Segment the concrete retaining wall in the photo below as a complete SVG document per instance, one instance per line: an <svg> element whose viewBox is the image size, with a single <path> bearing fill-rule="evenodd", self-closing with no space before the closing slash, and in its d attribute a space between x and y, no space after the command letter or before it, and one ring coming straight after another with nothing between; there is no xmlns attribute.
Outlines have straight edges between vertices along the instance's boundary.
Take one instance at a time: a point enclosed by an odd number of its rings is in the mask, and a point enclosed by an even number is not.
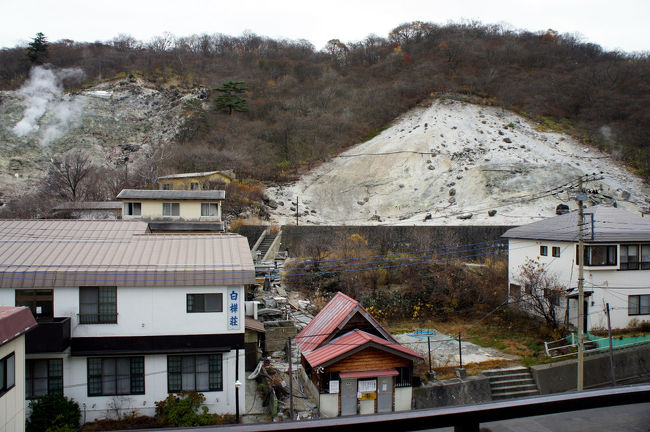
<svg viewBox="0 0 650 432"><path fill-rule="evenodd" d="M283 350L286 348L287 338L294 338L297 334L297 329L292 321L272 321L264 323L265 331L265 346L264 348L265 352L271 352ZM293 349L295 349L294 345Z"/></svg>
<svg viewBox="0 0 650 432"><path fill-rule="evenodd" d="M282 243L280 250L289 250L290 256L309 255L308 246L315 244L330 244L341 238L348 237L353 234L358 234L368 241L368 245L377 249L382 253L390 251L395 252L426 250L464 244L473 244L498 239L510 226L306 226L284 225L282 229ZM477 253L481 253L483 245L476 245ZM472 255L470 251L463 255ZM508 251L505 247L504 254Z"/></svg>
<svg viewBox="0 0 650 432"><path fill-rule="evenodd" d="M537 384L541 394L547 394L577 390L577 363L575 359L530 367L534 379ZM617 381L632 380L641 377L650 377L650 343L641 346L618 350L614 351L615 374ZM584 366L584 388L592 388L611 384L609 353L598 354L586 356Z"/></svg>
<svg viewBox="0 0 650 432"><path fill-rule="evenodd" d="M421 387L413 388L413 408L417 409L468 404L473 404L491 401L491 391L488 377L481 375L469 377L463 380L457 379L430 382Z"/></svg>

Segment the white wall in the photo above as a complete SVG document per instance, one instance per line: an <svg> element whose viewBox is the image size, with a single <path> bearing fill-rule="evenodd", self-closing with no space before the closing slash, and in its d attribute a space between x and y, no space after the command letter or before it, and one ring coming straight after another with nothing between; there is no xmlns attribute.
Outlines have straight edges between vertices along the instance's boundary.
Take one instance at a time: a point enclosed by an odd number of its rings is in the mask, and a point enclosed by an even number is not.
<svg viewBox="0 0 650 432"><path fill-rule="evenodd" d="M602 327L606 328L607 324L604 310L606 302L610 304L612 327L619 328L626 327L631 320L635 318L639 320L650 320L650 315L628 316L628 295L650 294L650 270L633 270L619 271L618 266L584 267L584 291L594 291L588 300L588 328ZM510 239L509 244L509 282L519 284L519 272L522 265L529 259L537 261L545 265L549 272L557 276L560 283L568 288L577 288L578 266L576 262L576 243L570 242L562 242ZM577 308L577 301L569 301L569 322L576 324ZM540 245L548 245L548 256L539 256ZM551 256L553 246L560 246L561 253L559 258ZM564 309L559 316L564 317Z"/></svg>
<svg viewBox="0 0 650 432"><path fill-rule="evenodd" d="M79 324L78 314L79 308L79 287L54 288L54 315L58 317L66 316L71 317L71 327L72 337L123 336L134 336L196 334L244 333L244 290L242 286L232 286L228 287L117 287L117 300L118 324ZM187 293L223 293L223 312L186 313L186 297ZM240 301L238 315L239 329L228 329L228 295L233 290L237 291ZM2 289L0 293L0 305L15 306L15 294L13 289Z"/></svg>
<svg viewBox="0 0 650 432"><path fill-rule="evenodd" d="M76 400L80 405L82 413L82 422L92 421L102 418L114 418L118 409L121 415L135 410L141 415L153 416L155 412L155 402L163 400L168 397L167 388L167 355L146 355L145 360L145 395L93 396L87 396L87 357L69 357L64 360L64 394ZM236 362L235 351L223 353L223 391L202 392L206 398L205 404L211 413L230 414L235 414L236 410L235 397L235 368ZM239 380L243 383L245 379L244 362L244 350L242 349L239 356ZM240 390L240 414L245 414L245 385L241 385Z"/></svg>
<svg viewBox="0 0 650 432"><path fill-rule="evenodd" d="M320 394L319 409L321 418L329 418L338 416L339 408L339 394Z"/></svg>
<svg viewBox="0 0 650 432"><path fill-rule="evenodd" d="M1 346L0 347L0 360L13 352L15 356L15 386L6 393L0 396L0 432L23 432L25 428L25 337L22 335L17 338Z"/></svg>

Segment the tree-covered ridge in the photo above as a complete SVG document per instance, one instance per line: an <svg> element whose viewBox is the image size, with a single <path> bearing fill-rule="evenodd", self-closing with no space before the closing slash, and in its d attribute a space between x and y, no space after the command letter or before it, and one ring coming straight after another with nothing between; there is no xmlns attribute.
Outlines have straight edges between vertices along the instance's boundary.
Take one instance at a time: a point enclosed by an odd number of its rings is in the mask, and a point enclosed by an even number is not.
<svg viewBox="0 0 650 432"><path fill-rule="evenodd" d="M58 67L81 67L90 81L107 79L123 73L137 73L161 85L201 86L216 89L228 82L245 82L247 111L229 115L212 108L188 107L187 120L195 133L184 134L170 162L174 169L193 171L216 168L234 168L246 176L268 179L288 178L299 167L318 162L365 137L371 137L400 114L438 93L512 109L541 121L544 128L564 130L609 151L626 162L644 176L650 178L650 65L648 55L603 51L598 45L583 43L571 35L560 35L551 30L537 33L509 31L501 27L473 23L439 26L431 23L415 22L398 26L385 38L373 35L352 44L332 39L323 51L316 51L308 41L275 40L249 33L237 38L220 34L177 37L167 34L144 44L124 34L106 43L78 43L68 40L48 43L48 61ZM0 88L15 89L25 80L30 66L23 48L0 50Z"/></svg>

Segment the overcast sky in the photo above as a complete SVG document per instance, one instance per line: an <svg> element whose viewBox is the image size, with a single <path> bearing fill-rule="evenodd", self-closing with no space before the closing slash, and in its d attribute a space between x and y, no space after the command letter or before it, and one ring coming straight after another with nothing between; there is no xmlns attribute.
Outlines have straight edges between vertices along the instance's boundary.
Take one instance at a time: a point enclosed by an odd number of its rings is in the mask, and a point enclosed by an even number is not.
<svg viewBox="0 0 650 432"><path fill-rule="evenodd" d="M291 0L179 0L113 0L106 2L78 0L0 0L0 14L3 18L0 28L0 47L24 46L40 31L52 42L62 39L71 39L78 42L108 41L120 34L128 34L144 42L167 31L177 36L220 33L237 37L246 31L273 38L308 39L319 50L331 39L336 38L346 42L362 40L370 34L386 37L390 30L402 23L417 20L443 24L465 20L477 20L485 24L507 24L508 28L536 31L551 28L561 33L578 34L583 41L600 44L605 50L650 51L650 0L391 0L331 0L327 1Z"/></svg>

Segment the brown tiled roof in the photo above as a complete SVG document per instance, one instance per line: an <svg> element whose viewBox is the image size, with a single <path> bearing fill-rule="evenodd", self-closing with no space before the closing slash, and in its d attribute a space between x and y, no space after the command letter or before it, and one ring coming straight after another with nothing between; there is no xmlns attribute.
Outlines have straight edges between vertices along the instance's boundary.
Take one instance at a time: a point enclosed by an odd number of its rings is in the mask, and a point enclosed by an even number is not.
<svg viewBox="0 0 650 432"><path fill-rule="evenodd" d="M29 308L25 307L14 307L0 306L0 346L14 339L37 325L37 324Z"/></svg>
<svg viewBox="0 0 650 432"><path fill-rule="evenodd" d="M249 316L245 316L245 329L249 329L260 333L265 333L265 327L260 321L256 320Z"/></svg>
<svg viewBox="0 0 650 432"><path fill-rule="evenodd" d="M255 282L254 267L247 241L244 237L232 234L176 235L147 234L147 223L138 221L68 221L36 220L31 221L0 221L0 287L24 288L46 286L112 285L121 286L202 286L251 284Z"/></svg>

